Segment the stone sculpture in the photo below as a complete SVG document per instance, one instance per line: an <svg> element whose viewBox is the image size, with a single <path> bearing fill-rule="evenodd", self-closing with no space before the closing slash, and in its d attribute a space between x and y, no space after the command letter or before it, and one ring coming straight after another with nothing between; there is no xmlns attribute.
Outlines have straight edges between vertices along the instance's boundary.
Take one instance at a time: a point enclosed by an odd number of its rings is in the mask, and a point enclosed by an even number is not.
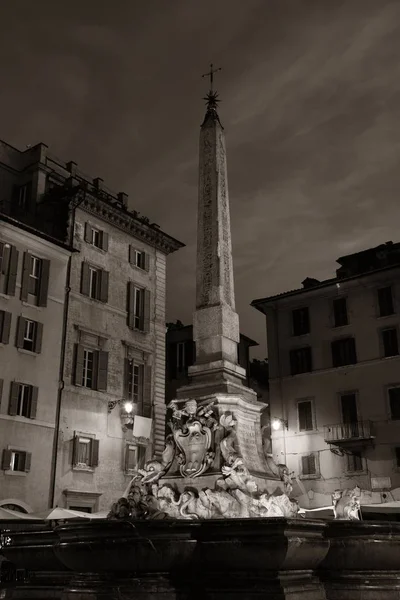
<svg viewBox="0 0 400 600"><path fill-rule="evenodd" d="M359 514L360 506L360 499L361 491L357 485L353 490L336 490L332 495L334 518L338 520L360 520Z"/></svg>
<svg viewBox="0 0 400 600"><path fill-rule="evenodd" d="M298 515L299 507L296 501L289 499L291 488L289 471L284 465L280 465L286 493L275 496L259 490L258 486L237 450L235 428L236 422L231 412L224 413L218 421L212 410L212 405L197 406L196 400L186 401L184 409L178 409L176 401L171 404L172 414L170 425L173 434L167 437L166 447L161 461L153 460L148 462L143 469L138 470L133 479L126 498L119 499L113 506L108 516L113 519L134 518L153 519L157 518L209 519L263 517L283 517L292 518ZM221 467L221 477L216 481L214 489L208 488L198 490L189 487L180 493L169 484L164 484L162 480L176 456L182 477L197 477L208 469L212 463L215 455L215 438L212 434L218 430L220 439L219 447L223 463Z"/></svg>

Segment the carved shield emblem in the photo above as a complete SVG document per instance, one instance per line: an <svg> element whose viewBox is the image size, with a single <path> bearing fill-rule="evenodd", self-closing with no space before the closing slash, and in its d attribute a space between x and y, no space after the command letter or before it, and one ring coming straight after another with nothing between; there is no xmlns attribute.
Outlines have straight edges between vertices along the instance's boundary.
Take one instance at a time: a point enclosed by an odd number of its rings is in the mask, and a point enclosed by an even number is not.
<svg viewBox="0 0 400 600"><path fill-rule="evenodd" d="M188 422L185 431L179 429L174 432L175 441L182 455L182 463L180 466L180 472L183 477L195 477L201 475L210 465L210 458L212 463L213 454L210 457L210 451L212 440L212 434L210 428L203 426L201 422L197 421Z"/></svg>

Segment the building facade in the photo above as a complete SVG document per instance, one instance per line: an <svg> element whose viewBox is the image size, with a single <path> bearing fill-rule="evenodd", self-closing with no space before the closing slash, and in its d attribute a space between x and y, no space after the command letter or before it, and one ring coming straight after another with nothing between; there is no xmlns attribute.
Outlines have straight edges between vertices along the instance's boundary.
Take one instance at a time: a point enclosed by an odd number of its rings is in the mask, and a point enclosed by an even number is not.
<svg viewBox="0 0 400 600"><path fill-rule="evenodd" d="M180 387L189 384L188 369L194 364L195 352L195 343L193 340L193 325L184 326L179 320L176 324L172 323L167 324L166 345L166 380L165 399L167 403L176 398L176 390ZM247 372L246 386L251 387L250 362L250 348L258 345L258 343L244 335L240 333L240 341L237 346L238 358L238 364Z"/></svg>
<svg viewBox="0 0 400 600"><path fill-rule="evenodd" d="M0 214L0 443L1 459L0 482L0 505L24 512L38 511L47 507L51 485L52 452L57 413L57 397L59 388L61 347L64 312L66 274L71 253L67 246L11 218Z"/></svg>
<svg viewBox="0 0 400 600"><path fill-rule="evenodd" d="M20 153L2 144L3 158L8 160L8 171L1 179L0 197L11 198L10 202L3 202L2 210L27 223L39 222L42 229L53 236L70 244L74 249L66 279L67 311L62 344L60 390L58 395L50 504L89 511L105 510L124 491L135 468L153 455L160 455L164 447L165 409L165 306L167 254L184 246L134 210L128 210L126 193L115 194L106 188L100 178L91 179L79 172L74 162L65 163L51 156L44 143Z"/></svg>
<svg viewBox="0 0 400 600"><path fill-rule="evenodd" d="M330 503L330 495L335 489L359 486L363 489L364 501L382 501L386 499L400 499L400 366L399 345L400 287L400 244L390 243L338 259L340 265L335 278L321 282L310 278L304 280L302 288L271 297L252 301L252 305L266 316L270 382L270 406L272 422L276 429L273 433L273 451L277 459L285 458L289 467L296 474L303 505L316 506Z"/></svg>

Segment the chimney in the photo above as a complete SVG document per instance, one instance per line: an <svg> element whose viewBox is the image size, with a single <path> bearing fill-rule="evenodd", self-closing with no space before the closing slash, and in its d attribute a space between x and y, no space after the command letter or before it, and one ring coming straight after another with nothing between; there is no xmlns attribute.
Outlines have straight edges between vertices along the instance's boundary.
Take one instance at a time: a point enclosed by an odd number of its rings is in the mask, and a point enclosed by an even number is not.
<svg viewBox="0 0 400 600"><path fill-rule="evenodd" d="M127 208L128 204L128 196L127 194L123 192L119 192L117 196L119 202L126 208Z"/></svg>
<svg viewBox="0 0 400 600"><path fill-rule="evenodd" d="M76 163L73 161L69 161L66 165L66 169L71 175L71 177L75 177L76 175L77 167L77 163Z"/></svg>
<svg viewBox="0 0 400 600"><path fill-rule="evenodd" d="M96 190L101 191L102 189L102 184L104 183L102 178L101 178L98 177L93 179L93 186L94 186Z"/></svg>

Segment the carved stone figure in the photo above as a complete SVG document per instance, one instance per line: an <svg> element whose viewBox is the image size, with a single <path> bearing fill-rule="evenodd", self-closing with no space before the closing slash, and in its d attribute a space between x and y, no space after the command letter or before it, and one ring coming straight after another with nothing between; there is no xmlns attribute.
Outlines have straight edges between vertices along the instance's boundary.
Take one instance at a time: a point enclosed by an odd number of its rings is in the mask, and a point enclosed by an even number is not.
<svg viewBox="0 0 400 600"><path fill-rule="evenodd" d="M361 489L357 486L351 490L336 490L332 495L334 518L338 520L359 520L360 501Z"/></svg>

